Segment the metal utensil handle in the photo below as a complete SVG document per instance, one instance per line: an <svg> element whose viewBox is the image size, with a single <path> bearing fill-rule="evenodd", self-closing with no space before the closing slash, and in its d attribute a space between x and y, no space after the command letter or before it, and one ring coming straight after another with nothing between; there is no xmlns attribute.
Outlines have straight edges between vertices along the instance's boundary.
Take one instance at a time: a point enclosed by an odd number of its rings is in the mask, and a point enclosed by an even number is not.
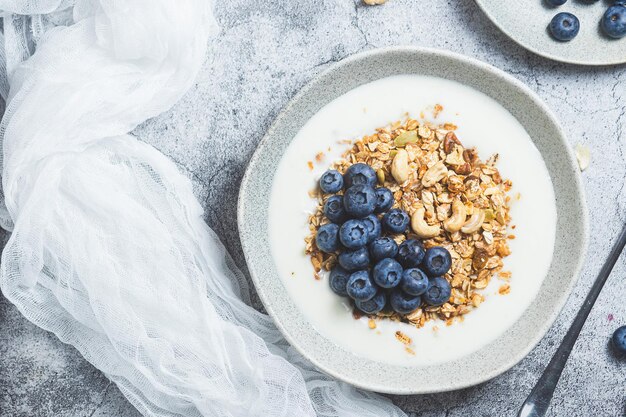
<svg viewBox="0 0 626 417"><path fill-rule="evenodd" d="M543 417L547 411L555 389L568 358L583 326L595 302L623 249L626 244L626 227L625 225L618 239L610 253L598 276L563 340L547 367L520 409L517 417Z"/></svg>

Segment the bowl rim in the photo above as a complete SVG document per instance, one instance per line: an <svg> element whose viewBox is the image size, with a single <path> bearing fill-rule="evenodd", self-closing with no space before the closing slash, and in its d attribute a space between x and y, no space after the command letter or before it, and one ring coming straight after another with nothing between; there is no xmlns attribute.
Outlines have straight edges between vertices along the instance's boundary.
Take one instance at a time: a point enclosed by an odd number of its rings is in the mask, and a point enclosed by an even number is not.
<svg viewBox="0 0 626 417"><path fill-rule="evenodd" d="M405 395L439 393L471 387L495 378L513 367L529 354L546 334L557 318L571 294L580 274L587 252L589 229L588 209L581 177L578 169L573 178L575 189L580 199L581 219L580 254L566 287L549 313L545 316L534 337L530 339L525 348L520 350L489 372L485 372L470 382L458 383L449 383L446 387L417 389L408 387L402 388L393 388L371 381L365 382L352 378L331 367L316 358L312 358L296 337L286 329L283 317L278 314L271 300L272 296L265 291L263 280L255 270L250 252L256 250L244 236L246 209L246 200L249 196L249 185L254 174L251 168L257 164L262 150L270 140L276 128L303 97L323 79L342 66L372 57L391 53L428 54L441 56L491 73L522 91L545 115L559 132L558 139L566 150L566 157L572 166L578 167L573 151L567 141L565 132L549 107L527 86L518 79L491 65L464 55L440 49L411 46L392 46L368 50L351 55L335 63L311 79L289 101L276 117L259 143L247 166L245 173L241 181L238 198L237 221L242 248L249 272L259 297L268 313L286 340L302 355L324 373L362 389L383 393ZM290 296L278 277L281 286L287 297ZM527 309L515 323L524 318ZM303 315L298 309L297 314Z"/></svg>

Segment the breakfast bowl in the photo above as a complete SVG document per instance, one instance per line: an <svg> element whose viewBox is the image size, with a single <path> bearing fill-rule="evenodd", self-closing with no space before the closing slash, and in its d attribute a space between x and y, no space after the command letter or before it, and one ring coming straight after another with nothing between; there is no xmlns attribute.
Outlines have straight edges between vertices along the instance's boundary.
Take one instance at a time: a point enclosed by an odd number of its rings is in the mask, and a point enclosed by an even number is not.
<svg viewBox="0 0 626 417"><path fill-rule="evenodd" d="M264 306L288 341L305 357L323 372L362 388L383 393L414 394L448 391L481 383L506 371L527 355L549 329L569 295L585 255L588 225L586 208L577 164L555 117L533 92L513 77L479 61L445 51L407 47L374 50L352 56L332 66L304 87L279 115L254 153L240 187L238 214L239 235L252 279ZM481 165L485 174L497 174L497 184L506 184L506 201L511 213L499 226L506 225L507 252L494 262L491 281L468 276L466 289L481 288L477 303L462 297L456 311L468 312L460 316L439 307L420 306L425 316L419 320L391 314L374 316L359 313L347 297L340 297L330 289L328 274L312 258L312 233L318 230L320 207L318 179L329 168L347 164L364 143L382 159L388 159L376 138L410 129L407 124L421 126L419 137L453 137L461 149L461 142L488 163ZM489 242L495 235L484 228L462 237L469 242ZM442 242L452 248L461 238L458 232L444 234L453 240ZM383 166L380 182L400 191L383 173L391 171ZM490 180L480 173L470 179L478 182ZM407 179L404 190L407 195L412 187ZM442 152L433 147L433 159ZM426 206L426 201L417 201L418 207ZM394 160L400 150L390 152Z"/></svg>

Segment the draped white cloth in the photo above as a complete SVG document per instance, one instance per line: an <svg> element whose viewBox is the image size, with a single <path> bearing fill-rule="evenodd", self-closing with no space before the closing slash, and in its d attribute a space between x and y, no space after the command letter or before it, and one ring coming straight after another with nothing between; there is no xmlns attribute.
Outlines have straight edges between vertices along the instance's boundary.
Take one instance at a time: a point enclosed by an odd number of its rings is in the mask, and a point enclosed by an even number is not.
<svg viewBox="0 0 626 417"><path fill-rule="evenodd" d="M245 282L214 233L202 221L202 209L192 193L191 184L164 155L127 133L140 123L170 108L190 87L205 58L207 39L216 28L208 0L77 0L0 0L4 23L0 91L7 104L0 128L2 148L2 226L12 232L1 258L0 281L2 292L29 320L77 348L87 360L107 375L139 411L147 416L260 416L399 417L405 415L385 398L359 390L323 375L288 346L269 318L250 307Z"/></svg>

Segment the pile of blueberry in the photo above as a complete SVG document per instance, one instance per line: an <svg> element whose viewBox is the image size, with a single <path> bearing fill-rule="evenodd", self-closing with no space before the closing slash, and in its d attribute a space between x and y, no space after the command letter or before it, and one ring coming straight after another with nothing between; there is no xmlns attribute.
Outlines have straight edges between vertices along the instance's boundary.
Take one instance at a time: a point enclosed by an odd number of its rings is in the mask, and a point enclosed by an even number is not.
<svg viewBox="0 0 626 417"><path fill-rule="evenodd" d="M324 214L330 222L320 227L316 235L316 245L322 251L328 253L338 253L338 265L331 270L329 280L331 289L340 296L350 296L357 308L367 314L376 314L387 307L402 315L409 314L418 308L422 302L435 307L449 301L451 290L448 281L443 277L451 268L451 255L444 247L433 247L426 250L419 241L410 238L399 245L388 235L405 233L409 227L410 217L405 211L391 208L394 202L393 194L388 188L376 187L377 179L375 171L366 164L358 163L349 167L343 176L336 169L325 172L320 179L320 189L327 194L334 194L325 201Z"/></svg>
<svg viewBox="0 0 626 417"><path fill-rule="evenodd" d="M607 9L600 22L600 26L606 35L611 38L618 39L626 36L626 0L613 0L614 4ZM568 41L574 38L578 34L580 27L579 19L571 13L565 12L561 12L554 16L549 25L549 29L554 38L561 41ZM549 5L557 7L565 4L568 0L546 0ZM599 0L588 0L591 3Z"/></svg>

